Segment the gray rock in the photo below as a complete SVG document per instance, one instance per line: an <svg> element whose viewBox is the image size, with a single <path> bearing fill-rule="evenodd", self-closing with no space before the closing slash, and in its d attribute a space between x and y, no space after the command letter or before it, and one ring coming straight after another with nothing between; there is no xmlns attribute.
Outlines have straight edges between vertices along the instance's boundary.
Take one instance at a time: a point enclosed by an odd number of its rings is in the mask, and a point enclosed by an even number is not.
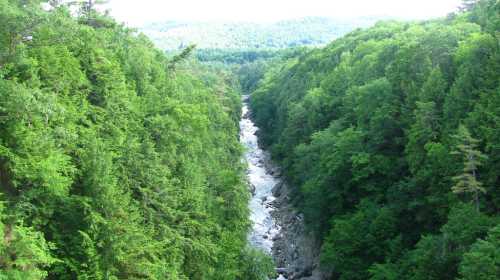
<svg viewBox="0 0 500 280"><path fill-rule="evenodd" d="M318 240L307 232L305 228L303 215L295 210L291 204L289 186L281 179L271 191L276 199L271 201L266 197L262 197L262 202L274 208L271 213L272 216L282 230L276 236L268 233L262 236L266 239L272 238L273 244L272 253L277 266L276 272L284 276L289 280L320 280L329 279L331 275L320 270L319 260L320 248L320 244ZM264 160L259 160L256 164L265 167L268 174L276 178L280 177L282 173L279 167L271 161L269 153L264 152ZM255 196L255 187L253 187L253 193Z"/></svg>
<svg viewBox="0 0 500 280"><path fill-rule="evenodd" d="M273 195L276 197L280 197L282 192L283 191L281 191L284 185L284 183L283 182L279 182L278 185L277 183L273 190Z"/></svg>
<svg viewBox="0 0 500 280"><path fill-rule="evenodd" d="M256 192L256 188L254 184L253 186L253 184L249 182L248 184L248 188L250 192L252 195L253 196L255 196Z"/></svg>
<svg viewBox="0 0 500 280"><path fill-rule="evenodd" d="M274 270L277 272L275 273L280 274L286 277L288 276L288 269L283 267L279 267Z"/></svg>
<svg viewBox="0 0 500 280"><path fill-rule="evenodd" d="M288 186L284 183L279 183L274 187L273 194L277 197L273 204L276 207L272 214L281 228L281 232L273 238L274 243L273 252L278 267L288 267L288 272L287 279L290 280L294 279L299 280L318 280L329 279L330 275L320 270L319 260L320 248L319 241L305 230L303 215L295 210L291 205Z"/></svg>

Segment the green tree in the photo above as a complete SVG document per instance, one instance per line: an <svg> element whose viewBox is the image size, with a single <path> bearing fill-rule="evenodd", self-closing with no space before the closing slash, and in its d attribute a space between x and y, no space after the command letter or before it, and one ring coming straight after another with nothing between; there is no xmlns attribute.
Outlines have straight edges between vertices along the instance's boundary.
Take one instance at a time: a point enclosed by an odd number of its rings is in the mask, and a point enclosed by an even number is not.
<svg viewBox="0 0 500 280"><path fill-rule="evenodd" d="M271 257L265 253L256 249L247 247L243 253L243 256L240 261L241 261L242 273L235 279L240 280L264 280L272 278L275 276L275 270L273 261Z"/></svg>
<svg viewBox="0 0 500 280"><path fill-rule="evenodd" d="M192 44L183 49L180 53L174 56L169 62L167 68L172 71L174 71L177 64L185 60L192 54L196 47L196 45L194 44Z"/></svg>
<svg viewBox="0 0 500 280"><path fill-rule="evenodd" d="M441 227L438 234L431 234L423 236L416 245L414 250L410 251L407 256L408 258L403 264L404 269L402 274L409 275L408 279L416 280L445 279L454 280L458 275L458 266L462 257L471 247L478 238L484 237L493 223L493 219L480 212L474 210L474 206L469 204L459 204L451 209L446 224Z"/></svg>
<svg viewBox="0 0 500 280"><path fill-rule="evenodd" d="M32 228L9 222L12 218L5 215L5 207L3 201L0 205L0 234L1 238L0 245L0 279L5 280L38 280L45 279L48 274L46 269L51 265L58 261L52 256L50 251L54 248L54 244L47 242L42 233L39 232Z"/></svg>
<svg viewBox="0 0 500 280"><path fill-rule="evenodd" d="M483 237L490 226L489 219L497 217L500 206L499 177L499 88L500 52L498 41L498 0L480 0L471 10L460 12L446 19L437 19L424 22L381 22L366 30L358 30L336 40L324 48L311 50L269 69L250 99L255 122L259 127L259 137L283 168L285 176L291 183L291 198L304 215L306 224L322 244L322 268L333 273L332 279L455 279L460 261L475 241ZM383 209L390 209L393 228L374 238L370 224L378 212L362 201L369 201ZM470 195L473 203L462 205L454 193ZM467 125L471 133L459 128L458 136L453 137L459 124Z"/></svg>
<svg viewBox="0 0 500 280"><path fill-rule="evenodd" d="M493 280L498 279L500 272L500 226L497 225L489 231L487 238L477 240L473 245L469 252L465 253L460 265L459 269L461 277L458 279L465 280Z"/></svg>
<svg viewBox="0 0 500 280"><path fill-rule="evenodd" d="M53 9L41 10L39 1L0 1L0 26L0 73L0 191L7 207L0 210L0 279L112 279L231 280L244 274L241 262L246 256L245 250L249 226L248 199L237 129L241 106L237 88L228 80L213 74L195 62L188 63L173 76L167 67L170 60L145 37L115 22L92 6L100 1L86 1L88 14L74 17L67 6L52 2ZM245 264L258 270L264 262L248 257Z"/></svg>

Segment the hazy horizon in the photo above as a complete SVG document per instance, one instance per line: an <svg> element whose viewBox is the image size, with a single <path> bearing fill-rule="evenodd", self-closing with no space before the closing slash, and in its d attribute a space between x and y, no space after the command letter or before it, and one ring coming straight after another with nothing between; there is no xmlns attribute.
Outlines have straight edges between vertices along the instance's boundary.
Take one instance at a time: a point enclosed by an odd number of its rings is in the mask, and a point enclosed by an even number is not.
<svg viewBox="0 0 500 280"><path fill-rule="evenodd" d="M119 21L131 26L141 26L148 23L163 21L239 22L267 23L291 19L307 17L324 17L344 19L366 17L390 17L402 19L425 19L445 16L449 13L457 10L461 0L422 0L418 1L412 0L381 0L377 1L363 0L338 1L310 0L306 1L288 0L276 0L272 1L262 0L215 0L209 1L185 0L179 3L170 3L159 0L144 0L140 1L130 0L112 0L104 7L110 10L110 14Z"/></svg>

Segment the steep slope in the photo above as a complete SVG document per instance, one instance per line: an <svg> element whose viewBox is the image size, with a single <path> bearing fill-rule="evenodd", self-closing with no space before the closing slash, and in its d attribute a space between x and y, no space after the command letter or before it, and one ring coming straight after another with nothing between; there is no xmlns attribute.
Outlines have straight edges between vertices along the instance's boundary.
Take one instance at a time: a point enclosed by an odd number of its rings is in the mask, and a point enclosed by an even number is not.
<svg viewBox="0 0 500 280"><path fill-rule="evenodd" d="M492 279L498 276L498 263L491 256L499 253L498 249L487 251L497 240L500 204L500 152L500 95L499 2L492 0L482 0L470 11L451 16L445 19L416 23L384 22L366 30L359 30L340 38L326 47L289 60L268 72L259 87L250 98L255 121L261 130L260 138L279 162L291 186L292 199L303 214L309 230L322 240L321 258L323 270L334 272L332 279ZM486 273L474 274L483 266L491 268ZM489 244L482 241L488 235Z"/></svg>
<svg viewBox="0 0 500 280"><path fill-rule="evenodd" d="M193 70L175 65L145 37L121 26L91 9L82 9L81 17L73 17L64 5L45 12L40 7L40 1L0 0L0 279L201 279L247 279L254 276L263 261L261 255L246 248L249 225L248 214L248 192L244 180L244 167L241 163L242 149L238 142L238 122L241 106L239 96L225 81L209 74L204 82L190 74Z"/></svg>

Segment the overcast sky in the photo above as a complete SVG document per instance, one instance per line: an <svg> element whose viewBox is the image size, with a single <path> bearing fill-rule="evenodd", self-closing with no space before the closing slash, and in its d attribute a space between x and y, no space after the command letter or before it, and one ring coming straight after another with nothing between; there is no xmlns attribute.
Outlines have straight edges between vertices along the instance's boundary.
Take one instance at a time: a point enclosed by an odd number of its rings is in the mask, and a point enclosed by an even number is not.
<svg viewBox="0 0 500 280"><path fill-rule="evenodd" d="M344 18L377 15L398 17L408 19L420 19L444 16L450 12L455 11L461 0L456 0L111 0L107 7L111 9L111 14L120 21L132 26L138 26L147 22L171 20L225 21L244 21L267 22L307 16L317 16L340 17Z"/></svg>

